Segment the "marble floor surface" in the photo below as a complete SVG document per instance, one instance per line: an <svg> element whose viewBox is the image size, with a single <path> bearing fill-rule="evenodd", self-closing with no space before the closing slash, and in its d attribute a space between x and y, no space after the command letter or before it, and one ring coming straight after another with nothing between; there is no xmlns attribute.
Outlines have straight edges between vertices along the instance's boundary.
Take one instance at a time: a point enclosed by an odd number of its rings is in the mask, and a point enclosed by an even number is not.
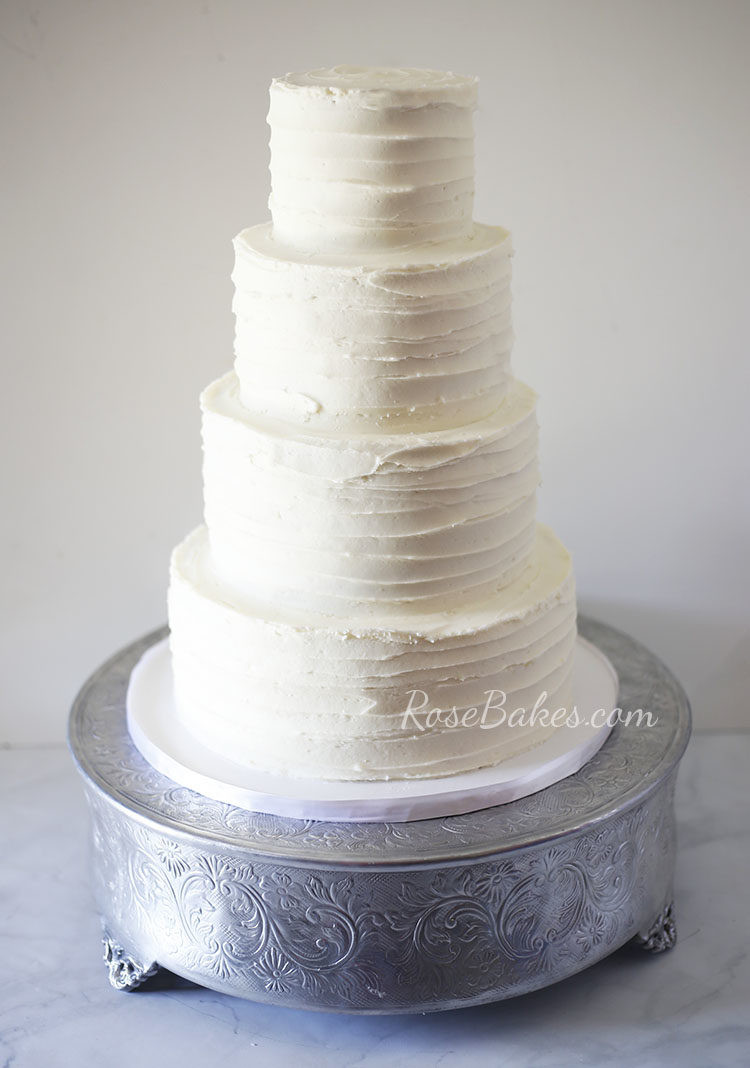
<svg viewBox="0 0 750 1068"><path fill-rule="evenodd" d="M745 1066L750 1064L750 733L708 733L694 736L681 768L677 799L680 832L676 892L679 941L674 951L654 957L626 950L555 987L497 1005L427 1016L354 1017L325 1015L259 1006L188 985L126 994L110 989L100 957L99 922L92 903L87 878L87 818L82 791L66 749L1 750L0 761L0 1068L73 1068L149 1064L163 1068L224 1065L381 1066L510 1065L514 1068L580 1066Z"/></svg>

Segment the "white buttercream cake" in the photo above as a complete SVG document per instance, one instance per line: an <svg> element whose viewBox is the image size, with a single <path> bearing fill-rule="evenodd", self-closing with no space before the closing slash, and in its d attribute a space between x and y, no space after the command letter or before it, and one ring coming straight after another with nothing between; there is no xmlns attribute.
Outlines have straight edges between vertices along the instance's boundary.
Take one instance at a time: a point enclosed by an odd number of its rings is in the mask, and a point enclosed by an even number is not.
<svg viewBox="0 0 750 1068"><path fill-rule="evenodd" d="M475 79L435 71L340 67L277 78L271 85L271 222L245 230L235 239L235 368L203 392L205 521L172 554L169 611L176 706L181 721L204 745L242 764L289 775L344 780L440 776L492 765L541 743L561 725L531 711L570 708L576 611L571 559L553 532L536 524L537 436L534 392L511 375L510 238L506 230L473 222Z"/></svg>

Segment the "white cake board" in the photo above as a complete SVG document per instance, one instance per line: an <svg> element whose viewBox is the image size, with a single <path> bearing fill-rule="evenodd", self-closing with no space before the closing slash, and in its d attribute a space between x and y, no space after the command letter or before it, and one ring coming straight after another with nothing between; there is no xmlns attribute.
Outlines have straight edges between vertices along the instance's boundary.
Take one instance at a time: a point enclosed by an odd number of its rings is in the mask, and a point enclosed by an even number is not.
<svg viewBox="0 0 750 1068"><path fill-rule="evenodd" d="M173 781L207 797L248 810L292 818L342 822L403 822L455 815L506 803L539 791L578 771L599 749L609 734L611 723L591 725L588 721L592 713L603 708L607 714L615 708L618 692L617 675L609 660L595 646L579 636L574 655L573 691L581 722L577 727L562 727L549 739L533 749L493 767L440 778L378 782L336 782L271 774L244 767L207 749L180 724L175 714L171 662L167 638L149 648L132 671L127 694L127 723L134 744L150 764Z"/></svg>

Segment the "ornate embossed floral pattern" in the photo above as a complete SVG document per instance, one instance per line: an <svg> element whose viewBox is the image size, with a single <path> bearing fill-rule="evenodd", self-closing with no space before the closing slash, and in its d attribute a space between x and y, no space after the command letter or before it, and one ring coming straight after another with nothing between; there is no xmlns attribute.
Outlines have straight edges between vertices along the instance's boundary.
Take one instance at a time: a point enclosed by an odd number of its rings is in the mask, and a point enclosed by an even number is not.
<svg viewBox="0 0 750 1068"><path fill-rule="evenodd" d="M439 852L448 857L469 850L492 851L498 842L508 849L516 839L564 832L573 819L583 821L617 801L625 790L643 782L673 742L686 738L688 711L685 696L666 668L645 648L614 629L579 616L579 629L614 661L620 680L620 703L623 708L648 708L658 720L652 728L618 727L596 756L578 773L539 793L480 813L402 824L336 824L255 814L215 802L171 782L150 766L130 742L124 713L125 694L130 671L144 651L167 633L163 629L134 644L94 675L80 692L71 721L71 740L85 767L92 767L110 795L126 804L135 803L158 821L190 831L220 835L227 842L271 854L349 861L356 857L379 859L385 851L405 861L427 859Z"/></svg>
<svg viewBox="0 0 750 1068"><path fill-rule="evenodd" d="M335 825L254 815L204 799L166 780L142 761L127 737L122 706L128 673L150 638L92 680L78 704L72 727L73 744L83 761L93 822L96 893L109 930L117 934L108 963L115 984L127 990L153 968L138 962L155 960L196 982L256 999L297 1006L375 1011L442 1008L518 994L563 977L606 955L641 929L645 948L664 949L674 942L674 924L668 910L652 928L651 921L670 899L675 842L672 797L676 765L687 729L680 697L656 661L617 633L601 627L605 652L625 642L627 655L615 657L625 693L653 701L664 717L655 731L618 731L580 773L535 796L481 813L402 825ZM675 754L650 791L621 806L621 796L662 760L666 749ZM467 848L483 850L486 855L460 858Z"/></svg>
<svg viewBox="0 0 750 1068"><path fill-rule="evenodd" d="M155 849L155 855L158 861L165 866L170 873L175 876L182 874L187 870L187 864L176 843L164 838L161 842L156 844Z"/></svg>
<svg viewBox="0 0 750 1068"><path fill-rule="evenodd" d="M268 875L263 877L261 883L264 899L275 904L278 909L290 911L295 907L297 901L291 876L284 872L273 871Z"/></svg>
<svg viewBox="0 0 750 1068"><path fill-rule="evenodd" d="M106 884L117 925L136 922L149 945L160 939L168 945L163 963L168 967L171 953L199 981L224 983L255 996L270 996L287 1003L382 1005L386 990L396 1005L416 991L427 1006L439 999L478 997L522 984L541 985L545 977L575 971L586 957L598 958L636 931L638 918L666 898L671 871L661 861L664 839L674 846L672 819L658 795L641 808L626 813L592 836L578 835L539 850L466 866L377 872L372 878L246 862L237 856L210 854L176 840L166 852L163 839L144 826L122 823L118 811L102 802L94 811L104 849L98 859L100 880Z"/></svg>
<svg viewBox="0 0 750 1068"><path fill-rule="evenodd" d="M576 937L577 942L584 947L601 945L607 933L607 921L604 915L587 906L583 913L579 930Z"/></svg>
<svg viewBox="0 0 750 1068"><path fill-rule="evenodd" d="M289 992L298 974L297 968L274 947L270 947L259 960L251 965L252 970L261 980L266 990L276 993L283 992Z"/></svg>
<svg viewBox="0 0 750 1068"><path fill-rule="evenodd" d="M162 836L153 836L148 827L120 822L119 813L105 803L91 805L99 840L107 846L98 853L99 898L107 897L110 920L119 928L135 920L150 942L162 942L165 946L163 963L168 967L173 957L199 978L254 985L273 994L287 993L293 986L304 989L311 998L319 997L325 989L338 991L342 998L382 997L373 926L366 912L355 915L352 910L353 878L332 873L329 879L307 872L283 871L274 866L249 864L237 857L206 853L176 840L167 848Z"/></svg>

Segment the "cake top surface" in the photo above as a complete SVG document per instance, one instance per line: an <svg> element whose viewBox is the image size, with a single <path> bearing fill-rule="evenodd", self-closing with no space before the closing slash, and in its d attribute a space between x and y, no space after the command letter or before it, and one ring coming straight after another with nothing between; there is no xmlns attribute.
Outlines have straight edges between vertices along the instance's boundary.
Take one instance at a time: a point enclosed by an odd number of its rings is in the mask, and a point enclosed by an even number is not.
<svg viewBox="0 0 750 1068"><path fill-rule="evenodd" d="M436 70L412 68L366 67L341 65L304 72L289 73L273 80L272 89L276 91L305 92L316 95L343 98L365 106L371 99L374 103L384 96L395 97L400 104L415 106L430 103L448 103L463 107L475 105L477 93L477 78Z"/></svg>

